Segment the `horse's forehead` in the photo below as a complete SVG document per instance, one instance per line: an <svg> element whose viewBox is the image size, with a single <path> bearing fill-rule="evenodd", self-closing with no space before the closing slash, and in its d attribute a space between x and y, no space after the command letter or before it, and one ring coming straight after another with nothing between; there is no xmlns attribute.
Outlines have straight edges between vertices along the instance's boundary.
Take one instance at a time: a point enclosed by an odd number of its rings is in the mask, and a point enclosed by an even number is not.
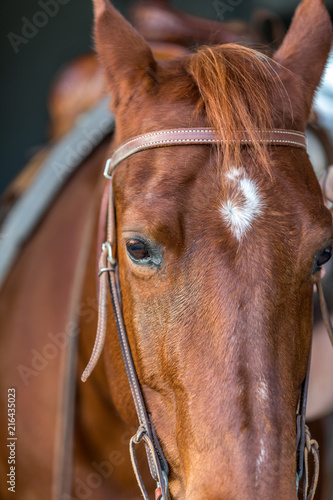
<svg viewBox="0 0 333 500"><path fill-rule="evenodd" d="M309 162L304 155L299 157L294 168L292 164L295 160L295 152L285 149L273 157L271 173L265 172L249 157L245 155L242 165L230 164L222 168L219 164L219 156L212 154L212 148L205 146L177 146L139 153L127 170L128 176L124 184L125 202L123 208L123 225L132 228L141 228L152 238L175 247L182 247L187 244L184 240L184 234L188 234L188 245L191 239L204 235L213 243L214 238L222 238L224 242L232 242L236 247L246 240L251 241L255 245L272 240L275 246L292 248L307 240L307 232L313 235L314 244L321 239L321 219L325 223L324 207L321 203L316 179ZM290 234L288 242L275 236L277 229L283 226L285 234Z"/></svg>
<svg viewBox="0 0 333 500"><path fill-rule="evenodd" d="M242 212L246 212L248 217L254 217L262 212L267 196L266 190L271 188L272 178L267 174L247 160L240 165L231 164L221 167L218 155L212 154L212 147L202 146L177 146L139 153L129 167L123 183L124 189L124 196L127 206L136 206L143 209L156 201L175 210L180 207L184 208L184 200L188 209L191 205L204 207L214 202L224 220L231 220L229 216L234 214L236 218L242 219ZM270 195L271 201L280 199L283 194L271 190ZM301 198L304 186L299 185L299 192ZM278 177L282 174L278 165Z"/></svg>
<svg viewBox="0 0 333 500"><path fill-rule="evenodd" d="M264 198L269 197L270 202L278 201L287 196L283 191L278 192L271 187L293 186L293 203L305 199L311 183L317 183L310 163L290 168L292 162L284 150L281 163L278 158L274 158L270 172L265 171L256 165L254 160L245 154L243 162L238 165L234 163L223 165L221 159L211 146L193 146L186 146L166 147L149 151L142 152L133 157L123 177L124 196L128 204L147 204L150 200L157 199L174 203L175 209L177 204L182 205L185 198L189 206L192 202L197 206L199 201L205 207L205 200L213 200L220 201L219 208L227 210L232 206L243 207L251 214L260 213L265 203ZM303 175L306 170L312 172L311 180Z"/></svg>

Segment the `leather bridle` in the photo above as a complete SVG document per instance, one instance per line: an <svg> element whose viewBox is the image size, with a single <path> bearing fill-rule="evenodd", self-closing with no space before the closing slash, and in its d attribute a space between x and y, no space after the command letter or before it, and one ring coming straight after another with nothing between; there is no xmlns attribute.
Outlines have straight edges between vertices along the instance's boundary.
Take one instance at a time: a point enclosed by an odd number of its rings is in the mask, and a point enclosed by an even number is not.
<svg viewBox="0 0 333 500"><path fill-rule="evenodd" d="M163 147L189 145L221 144L232 141L219 138L215 130L211 128L185 128L165 130L152 132L138 136L129 140L116 149L112 156L106 163L104 174L108 179L112 179L112 174L115 168L124 160L138 152L150 149ZM276 129L276 130L255 131L259 142L264 145L277 145L292 146L307 149L307 139L304 133L296 131ZM248 132L243 131L240 139L236 138L233 141L245 146L251 146L252 140Z"/></svg>
<svg viewBox="0 0 333 500"><path fill-rule="evenodd" d="M169 469L151 419L146 407L140 383L138 379L129 344L123 317L121 299L121 293L118 275L118 263L116 259L116 246L115 213L112 182L115 169L120 163L132 155L149 149L174 146L224 144L224 140L219 138L214 130L210 128L182 128L184 129L164 130L140 135L126 142L116 149L112 157L107 160L104 175L109 181L107 188L109 195L103 196L104 204L108 202L108 208L101 206L102 222L106 238L102 246L102 253L100 259L100 274L98 328L94 347L90 360L82 376L82 380L86 381L94 368L102 352L106 334L107 322L107 292L109 288L123 358L139 422L139 427L137 432L130 441L130 452L134 471L144 498L148 500L148 495L142 480L135 454L135 445L143 441L145 444L151 475L158 485L155 494L156 499L168 500L168 477ZM309 432L305 423L305 417L310 361L309 359L307 373L302 386L300 400L296 418L297 426L297 486L307 468L304 464L304 456L307 442L313 443L309 438ZM259 142L268 146L286 146L306 149L307 141L304 133L290 130L269 130L257 132ZM333 334L320 283L318 288L323 315L330 331L330 337L333 345ZM248 132L243 132L240 140L235 138L238 143L245 146L251 146L252 142ZM309 495L303 498L312 499L314 493ZM311 489L316 489L313 483Z"/></svg>

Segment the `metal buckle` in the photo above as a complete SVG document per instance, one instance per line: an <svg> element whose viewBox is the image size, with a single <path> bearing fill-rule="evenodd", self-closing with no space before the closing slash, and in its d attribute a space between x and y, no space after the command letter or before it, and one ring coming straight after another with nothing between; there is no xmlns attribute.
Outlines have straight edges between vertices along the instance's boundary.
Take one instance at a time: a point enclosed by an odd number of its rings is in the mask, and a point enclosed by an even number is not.
<svg viewBox="0 0 333 500"><path fill-rule="evenodd" d="M106 242L102 244L102 249L103 253L106 249L107 251L107 260L110 264L111 267L105 267L100 269L99 272L98 276L100 277L104 272L114 272L116 264L116 259L113 258L113 252L112 247L110 242Z"/></svg>
<svg viewBox="0 0 333 500"><path fill-rule="evenodd" d="M104 252L106 248L107 250L107 259L109 263L113 266L116 264L116 259L114 259L113 254L113 252L111 243L107 241L102 244L102 249Z"/></svg>
<svg viewBox="0 0 333 500"><path fill-rule="evenodd" d="M112 178L112 173L110 171L111 164L112 162L112 158L109 158L106 162L105 168L104 171L104 175L106 178L111 180Z"/></svg>

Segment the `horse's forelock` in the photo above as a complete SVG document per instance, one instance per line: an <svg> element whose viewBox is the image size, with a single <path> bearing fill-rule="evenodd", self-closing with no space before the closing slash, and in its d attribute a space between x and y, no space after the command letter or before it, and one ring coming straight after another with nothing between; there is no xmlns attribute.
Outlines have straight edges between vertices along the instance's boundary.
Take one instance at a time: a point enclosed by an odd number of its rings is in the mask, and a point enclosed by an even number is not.
<svg viewBox="0 0 333 500"><path fill-rule="evenodd" d="M258 130L274 129L276 111L272 101L273 96L284 97L284 101L288 101L288 96L278 76L276 62L254 50L243 46L232 44L227 44L213 47L202 47L188 59L187 68L200 92L200 99L198 105L198 111L205 113L209 126L215 128L217 132L227 143L223 145L223 165L239 164L241 159L241 140L245 130L248 133L253 143L249 150L251 155L256 161L269 170L268 157L268 150L260 143Z"/></svg>

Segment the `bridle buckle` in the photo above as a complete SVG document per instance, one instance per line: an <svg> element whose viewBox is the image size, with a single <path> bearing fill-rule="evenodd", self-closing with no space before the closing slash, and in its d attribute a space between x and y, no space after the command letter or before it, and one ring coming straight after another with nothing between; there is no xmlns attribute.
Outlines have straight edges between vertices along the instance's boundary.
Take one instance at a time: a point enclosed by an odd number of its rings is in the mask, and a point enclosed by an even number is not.
<svg viewBox="0 0 333 500"><path fill-rule="evenodd" d="M116 262L116 259L114 259L113 254L112 246L110 242L109 243L108 241L103 243L102 248L103 251L107 250L107 261L112 265L110 266L115 266Z"/></svg>
<svg viewBox="0 0 333 500"><path fill-rule="evenodd" d="M104 177L105 177L110 180L112 179L112 169L111 171L112 158L109 158L106 162L106 163L104 171Z"/></svg>

